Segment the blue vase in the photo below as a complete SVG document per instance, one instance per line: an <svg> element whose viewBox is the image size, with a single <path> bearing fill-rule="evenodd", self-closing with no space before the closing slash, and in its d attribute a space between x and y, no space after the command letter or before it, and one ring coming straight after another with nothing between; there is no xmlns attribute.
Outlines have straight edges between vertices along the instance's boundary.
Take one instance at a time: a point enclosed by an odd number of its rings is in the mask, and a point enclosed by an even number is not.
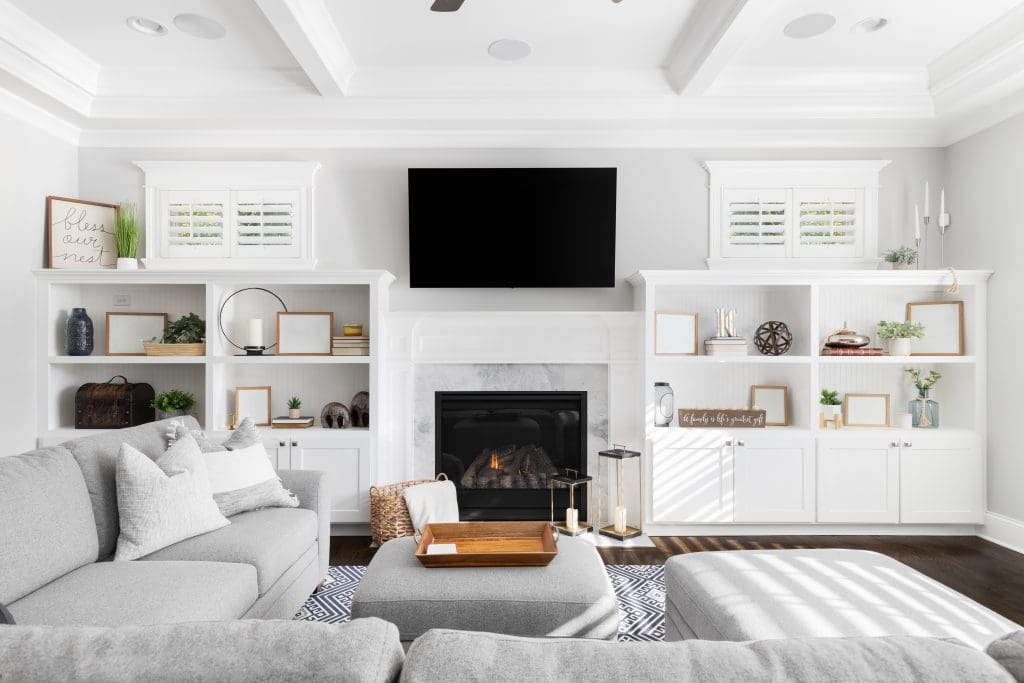
<svg viewBox="0 0 1024 683"><path fill-rule="evenodd" d="M939 405L937 401L928 398L929 393L929 389L919 389L919 397L909 402L908 407L908 411L912 416L912 423L915 428L939 428Z"/></svg>
<svg viewBox="0 0 1024 683"><path fill-rule="evenodd" d="M67 319L65 330L66 334L65 349L68 356L87 356L92 353L94 346L94 330L93 323L87 314L85 308L73 308L71 314Z"/></svg>

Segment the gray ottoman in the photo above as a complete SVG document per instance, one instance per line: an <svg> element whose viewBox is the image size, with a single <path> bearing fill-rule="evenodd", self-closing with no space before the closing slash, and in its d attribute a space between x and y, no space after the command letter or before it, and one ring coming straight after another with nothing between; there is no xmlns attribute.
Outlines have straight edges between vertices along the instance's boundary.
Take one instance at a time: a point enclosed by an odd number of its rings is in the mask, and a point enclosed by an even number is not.
<svg viewBox="0 0 1024 683"><path fill-rule="evenodd" d="M743 641L806 637L846 637L898 635L955 638L980 650L999 637L1022 628L978 603L886 555L868 551L835 549L698 552L671 557L666 563L666 640L689 639Z"/></svg>
<svg viewBox="0 0 1024 683"><path fill-rule="evenodd" d="M558 554L547 567L430 569L423 567L414 555L416 544L413 538L407 537L386 542L376 553L354 594L352 604L352 618L378 617L398 626L401 641L406 645L433 627L524 636L578 637L611 640L616 637L619 618L614 592L599 555L593 546L582 540L564 537L559 541Z"/></svg>

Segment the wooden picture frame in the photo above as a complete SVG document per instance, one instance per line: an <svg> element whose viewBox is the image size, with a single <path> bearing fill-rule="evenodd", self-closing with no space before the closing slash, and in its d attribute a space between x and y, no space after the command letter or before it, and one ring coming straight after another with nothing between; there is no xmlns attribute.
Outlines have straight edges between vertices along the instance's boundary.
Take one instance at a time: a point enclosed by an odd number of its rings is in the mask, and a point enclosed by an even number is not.
<svg viewBox="0 0 1024 683"><path fill-rule="evenodd" d="M848 427L886 428L891 426L891 394L853 394L849 393L844 396L843 409L843 415L844 425Z"/></svg>
<svg viewBox="0 0 1024 683"><path fill-rule="evenodd" d="M236 386L235 393L235 424L240 423L244 417L251 417L256 426L271 426L272 415L271 406L272 388L268 386ZM258 411L260 414L252 414Z"/></svg>
<svg viewBox="0 0 1024 683"><path fill-rule="evenodd" d="M276 313L277 354L283 356L309 355L320 356L330 356L332 352L332 344L334 325L333 312L280 312Z"/></svg>
<svg viewBox="0 0 1024 683"><path fill-rule="evenodd" d="M654 331L654 354L661 356L679 356L698 355L699 349L699 322L697 313L655 312Z"/></svg>
<svg viewBox="0 0 1024 683"><path fill-rule="evenodd" d="M751 409L763 409L766 411L765 426L789 426L788 399L788 386L752 385L750 391L750 403Z"/></svg>
<svg viewBox="0 0 1024 683"><path fill-rule="evenodd" d="M105 353L109 356L132 356L145 355L143 341L149 341L155 337L162 338L168 324L168 313L122 312L106 312L105 317L106 334Z"/></svg>
<svg viewBox="0 0 1024 683"><path fill-rule="evenodd" d="M92 270L115 268L118 255L115 234L118 205L56 196L46 196L46 227L47 267L53 269Z"/></svg>
<svg viewBox="0 0 1024 683"><path fill-rule="evenodd" d="M965 352L964 313L964 301L939 301L911 302L906 304L906 321L911 322L920 322L925 326L923 339L915 339L911 340L912 356L928 355L933 356L963 356Z"/></svg>

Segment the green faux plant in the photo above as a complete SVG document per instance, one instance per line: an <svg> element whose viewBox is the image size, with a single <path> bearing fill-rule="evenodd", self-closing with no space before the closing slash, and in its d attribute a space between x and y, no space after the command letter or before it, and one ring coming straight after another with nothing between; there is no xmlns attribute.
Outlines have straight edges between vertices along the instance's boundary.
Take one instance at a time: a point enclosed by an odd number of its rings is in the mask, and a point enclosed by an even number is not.
<svg viewBox="0 0 1024 683"><path fill-rule="evenodd" d="M134 202L126 202L117 207L115 225L115 240L119 258L136 258L138 249L139 237L137 218L137 209Z"/></svg>
<svg viewBox="0 0 1024 683"><path fill-rule="evenodd" d="M931 389L941 378L942 374L935 370L931 370L927 377L922 377L922 370L918 368L908 368L904 369L910 376L916 387L921 393Z"/></svg>
<svg viewBox="0 0 1024 683"><path fill-rule="evenodd" d="M173 389L168 391L156 394L150 405L154 408L162 412L168 413L180 410L183 411L189 411L194 407L196 400L193 394L181 390Z"/></svg>
<svg viewBox="0 0 1024 683"><path fill-rule="evenodd" d="M168 325L161 342L169 344L192 344L204 342L205 337L205 323L196 313L189 313Z"/></svg>
<svg viewBox="0 0 1024 683"><path fill-rule="evenodd" d="M289 409L295 410L301 408L302 404L301 400L298 396L294 396L287 400L287 405Z"/></svg>
<svg viewBox="0 0 1024 683"><path fill-rule="evenodd" d="M883 257L886 262L897 264L912 265L916 263L918 259L918 251L910 247L902 246L900 248L888 250Z"/></svg>
<svg viewBox="0 0 1024 683"><path fill-rule="evenodd" d="M923 338L925 327L920 323L915 323L908 321L880 321L878 324L878 338L885 340L910 338L919 339Z"/></svg>
<svg viewBox="0 0 1024 683"><path fill-rule="evenodd" d="M820 400L820 404L826 406L835 406L842 405L842 402L838 395L838 391L835 391L822 388Z"/></svg>

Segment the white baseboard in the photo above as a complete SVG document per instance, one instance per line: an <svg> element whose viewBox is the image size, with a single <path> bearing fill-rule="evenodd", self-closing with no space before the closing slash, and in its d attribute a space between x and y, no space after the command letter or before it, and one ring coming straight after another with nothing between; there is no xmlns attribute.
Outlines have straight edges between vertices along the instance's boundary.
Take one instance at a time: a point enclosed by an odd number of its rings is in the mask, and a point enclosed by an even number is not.
<svg viewBox="0 0 1024 683"><path fill-rule="evenodd" d="M1017 552L1024 554L1024 521L1019 520L988 511L985 523L978 535L982 538Z"/></svg>
<svg viewBox="0 0 1024 683"><path fill-rule="evenodd" d="M698 525L654 524L644 524L644 532L652 537L661 536L721 536L850 535L884 535L978 536L982 527L974 525L940 524L802 524L702 524Z"/></svg>

